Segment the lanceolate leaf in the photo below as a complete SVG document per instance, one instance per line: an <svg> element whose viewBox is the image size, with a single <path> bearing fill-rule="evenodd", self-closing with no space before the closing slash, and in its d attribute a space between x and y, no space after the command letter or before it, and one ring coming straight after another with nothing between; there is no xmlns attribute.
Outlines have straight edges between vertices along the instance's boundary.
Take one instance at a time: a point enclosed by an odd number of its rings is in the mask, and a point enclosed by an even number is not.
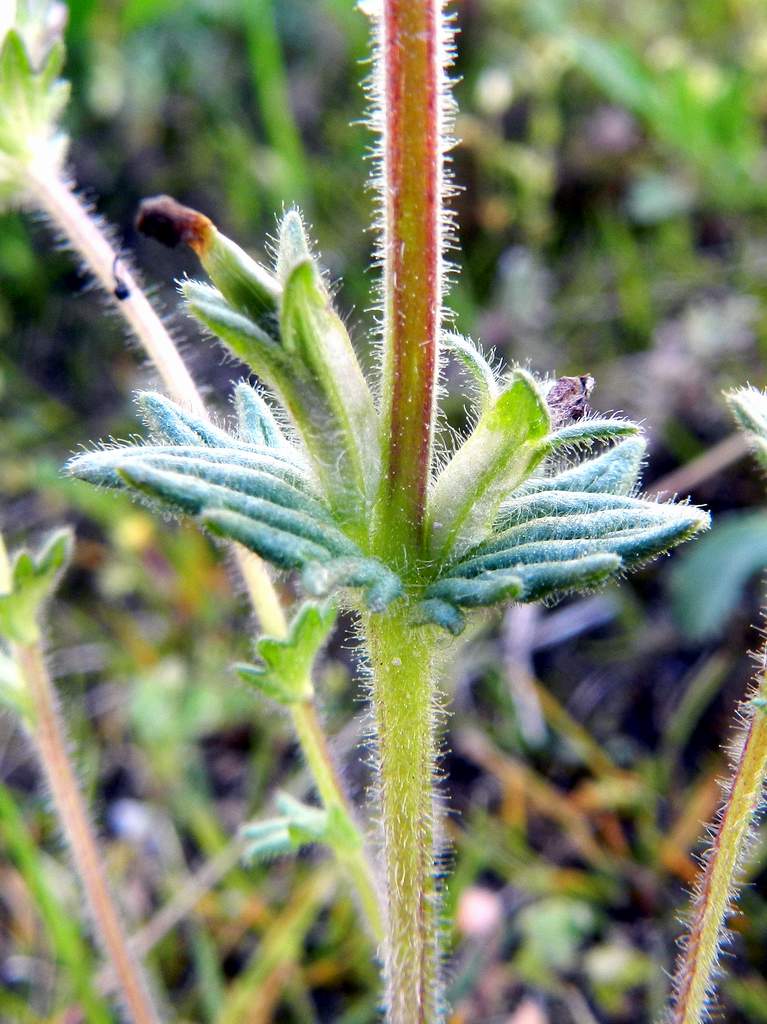
<svg viewBox="0 0 767 1024"><path fill-rule="evenodd" d="M434 558L441 559L449 553L459 554L475 543L490 526L503 499L526 479L545 454L540 444L549 431L550 419L544 398L532 378L525 372L517 370L505 390L492 402L487 405L472 433L438 476L429 504L430 550Z"/></svg>
<svg viewBox="0 0 767 1024"><path fill-rule="evenodd" d="M188 281L181 286L191 311L275 392L309 452L321 486L339 521L355 527L362 537L379 484L381 462L378 419L370 390L344 325L332 307L331 299L311 255L299 213L293 209L286 214L281 225L276 277L221 233L206 216L163 195L143 202L138 227L165 244L187 243L196 252L215 287Z"/></svg>
<svg viewBox="0 0 767 1024"><path fill-rule="evenodd" d="M634 488L644 449L642 439L630 439L593 459L548 478L531 480L501 507L492 535L457 559L426 589L424 601L416 611L417 621L430 621L456 633L463 628L462 610L493 604L502 599L527 601L560 596L569 591L595 585L611 575L669 549L708 525L708 515L688 505L662 504L627 496Z"/></svg>
<svg viewBox="0 0 767 1024"><path fill-rule="evenodd" d="M640 427L633 422L615 417L588 417L563 426L548 436L545 446L549 452L554 453L558 451L577 448L590 447L597 442L609 442L640 433Z"/></svg>
<svg viewBox="0 0 767 1024"><path fill-rule="evenodd" d="M175 439L180 443L121 447L85 453L70 461L69 472L98 485L131 488L161 506L192 517L216 535L240 542L280 568L303 570L311 593L319 597L342 586L365 589L371 608L382 608L402 592L398 578L377 560L365 557L354 541L341 530L296 453L275 431L277 426L264 414L264 408L240 392L238 404L241 420L239 437L234 437L193 417L161 396L142 395L139 406L158 440ZM249 443L244 437L255 433L267 434L279 442L276 447Z"/></svg>
<svg viewBox="0 0 767 1024"><path fill-rule="evenodd" d="M631 437L608 449L601 455L581 462L550 477L532 478L520 490L526 494L550 490L609 493L619 495L629 495L636 489L647 443L640 437Z"/></svg>
<svg viewBox="0 0 767 1024"><path fill-rule="evenodd" d="M325 425L324 450L331 459L338 459L338 443L332 436L337 433L343 441L341 448L343 459L334 471L355 484L355 489L371 500L377 488L380 470L378 422L371 394L343 323L333 309L313 263L305 260L293 267L286 279L281 306L281 335L283 347L308 368L311 378L316 381L332 413L332 420ZM290 223L295 214L286 219Z"/></svg>
<svg viewBox="0 0 767 1024"><path fill-rule="evenodd" d="M725 397L735 418L738 425L746 434L755 456L763 467L767 466L767 394L752 387L743 387L725 393Z"/></svg>

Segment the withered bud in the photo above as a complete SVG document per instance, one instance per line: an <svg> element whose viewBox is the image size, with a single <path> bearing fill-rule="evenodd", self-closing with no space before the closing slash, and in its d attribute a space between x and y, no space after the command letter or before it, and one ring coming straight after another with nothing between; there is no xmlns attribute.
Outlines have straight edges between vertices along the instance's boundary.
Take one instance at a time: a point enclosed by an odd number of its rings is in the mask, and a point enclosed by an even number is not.
<svg viewBox="0 0 767 1024"><path fill-rule="evenodd" d="M546 401L549 408L553 428L558 428L569 422L582 419L588 410L588 400L595 385L595 380L590 374L578 376L560 378L553 383L546 396Z"/></svg>
<svg viewBox="0 0 767 1024"><path fill-rule="evenodd" d="M174 248L181 243L189 245L199 256L203 256L210 245L212 232L214 228L212 221L202 213L180 203L169 195L160 195L142 200L136 219L136 228L143 234L156 240L169 248Z"/></svg>

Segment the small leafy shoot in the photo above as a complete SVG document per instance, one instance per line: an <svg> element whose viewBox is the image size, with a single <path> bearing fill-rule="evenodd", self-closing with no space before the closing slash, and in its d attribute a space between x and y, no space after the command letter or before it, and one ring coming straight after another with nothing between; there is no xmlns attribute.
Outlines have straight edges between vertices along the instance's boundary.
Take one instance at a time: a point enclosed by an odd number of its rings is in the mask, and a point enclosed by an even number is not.
<svg viewBox="0 0 767 1024"><path fill-rule="evenodd" d="M314 660L333 628L337 615L332 607L305 601L292 621L287 636L283 639L265 636L257 640L256 651L263 664L257 665L240 663L234 666L240 678L256 687L266 696L284 705L290 705L310 698L313 693L311 671Z"/></svg>
<svg viewBox="0 0 767 1024"><path fill-rule="evenodd" d="M73 544L72 535L69 530L60 530L53 533L39 551L33 553L25 550L18 552L12 562L10 591L0 594L0 636L10 641L25 644L36 642L40 637L38 621L41 608L54 592L60 577L70 561Z"/></svg>

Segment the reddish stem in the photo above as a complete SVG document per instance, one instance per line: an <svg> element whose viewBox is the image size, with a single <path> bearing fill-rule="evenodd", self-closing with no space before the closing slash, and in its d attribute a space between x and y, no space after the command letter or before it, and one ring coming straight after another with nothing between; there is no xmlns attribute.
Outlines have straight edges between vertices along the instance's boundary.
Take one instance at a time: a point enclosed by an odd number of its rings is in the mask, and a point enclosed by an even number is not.
<svg viewBox="0 0 767 1024"><path fill-rule="evenodd" d="M389 506L388 521L398 523L399 540L416 547L420 544L430 470L442 297L442 191L443 165L442 118L443 32L441 0L385 0L381 25L384 241L384 331L385 353L384 380L384 437L389 442L384 493Z"/></svg>

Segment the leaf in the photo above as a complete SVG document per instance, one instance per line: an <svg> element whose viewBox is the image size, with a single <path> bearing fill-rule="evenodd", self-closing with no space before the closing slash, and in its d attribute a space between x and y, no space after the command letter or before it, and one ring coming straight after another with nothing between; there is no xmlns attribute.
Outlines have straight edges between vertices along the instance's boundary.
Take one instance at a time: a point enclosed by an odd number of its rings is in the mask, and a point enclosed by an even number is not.
<svg viewBox="0 0 767 1024"><path fill-rule="evenodd" d="M256 644L257 655L262 659L263 665L237 664L234 668L243 680L254 685L267 696L283 704L291 704L310 698L313 692L311 673L313 662L333 627L336 617L335 609L306 601L291 622L287 638L261 637Z"/></svg>
<svg viewBox="0 0 767 1024"><path fill-rule="evenodd" d="M53 167L63 165L66 149L66 140L57 123L69 98L69 85L58 78L63 62L63 46L59 41L50 49L39 69L33 66L22 37L16 29L10 29L0 41L0 199L16 200L23 194L27 177L27 166L34 159L43 160Z"/></svg>
<svg viewBox="0 0 767 1024"><path fill-rule="evenodd" d="M242 382L236 386L234 398L239 423L240 439L249 444L274 448L288 447L288 442L267 403L255 389L246 383Z"/></svg>
<svg viewBox="0 0 767 1024"><path fill-rule="evenodd" d="M479 406L482 410L491 402L497 400L499 387L492 367L479 346L470 340L452 332L445 332L442 337L445 350L459 362L467 373L477 393Z"/></svg>
<svg viewBox="0 0 767 1024"><path fill-rule="evenodd" d="M732 413L739 427L746 435L754 455L763 467L767 467L767 394L752 387L743 387L725 393L725 397Z"/></svg>
<svg viewBox="0 0 767 1024"><path fill-rule="evenodd" d="M286 284L296 266L312 259L311 253L300 213L296 208L287 211L280 224L276 274L282 285Z"/></svg>
<svg viewBox="0 0 767 1024"><path fill-rule="evenodd" d="M182 443L118 447L81 454L69 462L68 473L92 483L140 492L152 503L192 517L217 536L237 541L282 569L303 571L308 591L318 597L340 588L351 587L365 589L369 607L379 611L403 592L400 580L377 560L365 556L357 545L336 523L333 514L319 494L295 450L281 441L276 447L248 443L245 439L242 419L238 438L195 418L163 397L142 395L138 406L159 439L178 438ZM239 413L250 417L244 429L252 429L253 405L240 393ZM266 432L275 437L272 425L267 423Z"/></svg>
<svg viewBox="0 0 767 1024"><path fill-rule="evenodd" d="M232 307L218 289L198 281L188 280L182 283L181 290L190 312L221 340L240 359L246 363L271 386L280 389L283 377L288 372L288 362L279 346L276 314L272 314L259 323Z"/></svg>
<svg viewBox="0 0 767 1024"><path fill-rule="evenodd" d="M371 502L379 482L380 458L377 417L372 397L343 322L333 309L313 263L306 260L295 265L285 280L280 316L281 340L284 350L306 367L309 377L319 387L330 414L328 420L305 437L313 458L319 465L328 465L328 475L335 479L334 488L342 494L353 481L355 491Z"/></svg>
<svg viewBox="0 0 767 1024"><path fill-rule="evenodd" d="M33 643L39 638L38 618L41 607L52 594L62 573L70 561L73 543L72 535L69 530L59 530L52 534L38 552L20 551L14 557L11 568L11 590L0 594L0 636L17 643Z"/></svg>
<svg viewBox="0 0 767 1024"><path fill-rule="evenodd" d="M523 371L516 370L505 390L484 410L471 434L438 476L428 507L431 554L438 560L461 553L471 547L490 526L503 499L526 479L545 454L539 442L548 435L550 420L546 403L532 377Z"/></svg>
<svg viewBox="0 0 767 1024"><path fill-rule="evenodd" d="M688 639L696 642L707 641L722 635L741 600L748 581L767 566L767 512L751 512L732 514L716 522L715 527L676 563L671 578L672 605L675 618Z"/></svg>
<svg viewBox="0 0 767 1024"><path fill-rule="evenodd" d="M708 525L708 515L688 505L663 504L593 490L583 492L563 489L537 491L516 496L505 503L492 535L442 572L439 578L425 590L425 602L440 601L458 610L492 604L506 596L524 602L561 596L567 592L598 584L611 575L669 549ZM451 616L439 605L432 607L430 620L456 632L462 624L455 613ZM574 480L565 473L566 485ZM600 464L610 470L610 461ZM416 614L423 619L423 607Z"/></svg>
<svg viewBox="0 0 767 1024"><path fill-rule="evenodd" d="M526 494L551 490L628 495L635 491L646 449L646 443L642 437L632 437L614 446L595 458L585 460L550 477L530 478L521 490Z"/></svg>
<svg viewBox="0 0 767 1024"><path fill-rule="evenodd" d="M236 246L223 238L206 219L205 242L198 246L196 235L192 241L216 288L189 281L182 285L190 310L264 381L277 397L306 447L323 490L339 520L363 528L378 489L381 462L378 418L372 396L344 324L334 309L308 247L299 214L290 210L282 221L273 302L266 319L248 304L229 279ZM212 263L213 255L221 249L226 257L224 264ZM222 266L229 268L222 277Z"/></svg>
<svg viewBox="0 0 767 1024"><path fill-rule="evenodd" d="M596 443L604 443L619 440L627 436L635 435L640 432L640 427L633 422L615 417L587 417L560 428L546 439L545 446L548 452L554 453L565 450L589 447Z"/></svg>
<svg viewBox="0 0 767 1024"><path fill-rule="evenodd" d="M275 801L281 817L249 823L241 829L243 837L250 841L246 848L245 857L249 862L299 850L304 846L316 843L326 843L342 857L359 847L360 839L358 832L343 808L335 803L324 809L302 803L285 792L279 792Z"/></svg>

